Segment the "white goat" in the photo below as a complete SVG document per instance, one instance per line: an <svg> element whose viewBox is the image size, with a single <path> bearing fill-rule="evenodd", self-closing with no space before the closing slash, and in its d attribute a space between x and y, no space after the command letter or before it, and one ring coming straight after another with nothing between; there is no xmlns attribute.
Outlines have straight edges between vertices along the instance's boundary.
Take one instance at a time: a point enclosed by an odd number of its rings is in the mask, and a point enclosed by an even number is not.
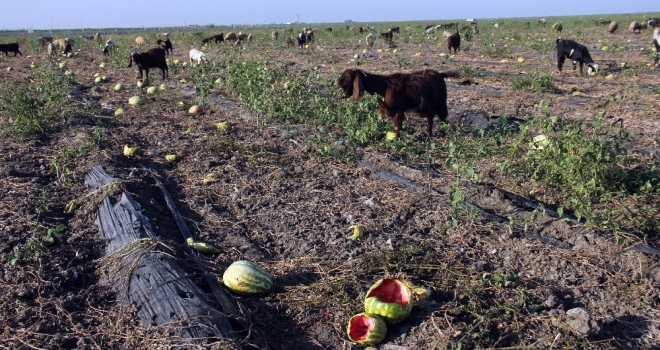
<svg viewBox="0 0 660 350"><path fill-rule="evenodd" d="M201 51L195 49L191 49L189 53L190 64L191 63L192 65L193 60L196 60L198 64L200 64L202 60L206 60L206 58L205 54Z"/></svg>
<svg viewBox="0 0 660 350"><path fill-rule="evenodd" d="M371 33L367 35L366 40L368 46L371 47L372 47L375 42L376 38L377 38L375 34L373 33Z"/></svg>
<svg viewBox="0 0 660 350"><path fill-rule="evenodd" d="M110 54L108 53L116 47L115 42L110 39L106 41L105 46L103 50L104 55L105 54Z"/></svg>
<svg viewBox="0 0 660 350"><path fill-rule="evenodd" d="M424 33L424 34L429 35L435 33L436 28L435 27L431 27L427 29Z"/></svg>

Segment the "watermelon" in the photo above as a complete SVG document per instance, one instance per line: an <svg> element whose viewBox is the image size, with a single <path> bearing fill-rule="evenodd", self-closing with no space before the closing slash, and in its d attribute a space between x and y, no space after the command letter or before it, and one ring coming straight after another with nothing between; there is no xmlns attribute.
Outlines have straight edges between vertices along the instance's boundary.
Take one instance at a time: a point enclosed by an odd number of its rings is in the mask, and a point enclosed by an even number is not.
<svg viewBox="0 0 660 350"><path fill-rule="evenodd" d="M374 345L380 343L385 338L387 330L386 322L379 316L374 314L365 313L361 313L352 317L349 321L347 331L348 336L351 341L363 345Z"/></svg>
<svg viewBox="0 0 660 350"><path fill-rule="evenodd" d="M256 263L246 260L241 260L233 263L228 267L223 276L223 283L233 292L240 295L255 295L267 293L271 290L273 282L268 272Z"/></svg>
<svg viewBox="0 0 660 350"><path fill-rule="evenodd" d="M129 104L132 105L140 105L145 103L147 101L141 96L134 96L129 99Z"/></svg>
<svg viewBox="0 0 660 350"><path fill-rule="evenodd" d="M391 325L402 322L409 314L413 306L414 302L410 288L405 284L397 279L393 278L386 278L378 281L367 291L365 302L365 312L378 315L384 319L386 324Z"/></svg>

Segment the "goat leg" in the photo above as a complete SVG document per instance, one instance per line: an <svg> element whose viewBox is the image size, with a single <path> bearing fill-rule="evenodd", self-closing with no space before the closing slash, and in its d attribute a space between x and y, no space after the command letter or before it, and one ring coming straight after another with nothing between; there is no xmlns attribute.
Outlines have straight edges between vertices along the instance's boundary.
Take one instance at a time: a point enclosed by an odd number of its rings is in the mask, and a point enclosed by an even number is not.
<svg viewBox="0 0 660 350"><path fill-rule="evenodd" d="M432 136L433 122L433 115L424 115L420 114L421 117L425 117L427 121L427 133L429 138L433 137Z"/></svg>
<svg viewBox="0 0 660 350"><path fill-rule="evenodd" d="M391 120L394 125L395 129L396 138L398 139L400 136L400 131L402 127L402 124L405 119L405 115L403 112L399 112L394 114Z"/></svg>

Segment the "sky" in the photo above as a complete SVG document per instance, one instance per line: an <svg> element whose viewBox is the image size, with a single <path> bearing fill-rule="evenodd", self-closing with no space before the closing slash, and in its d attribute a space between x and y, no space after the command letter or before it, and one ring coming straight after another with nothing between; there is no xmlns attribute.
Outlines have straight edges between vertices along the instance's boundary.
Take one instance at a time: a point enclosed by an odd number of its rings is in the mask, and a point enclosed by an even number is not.
<svg viewBox="0 0 660 350"><path fill-rule="evenodd" d="M347 20L367 24L372 22L427 20L442 20L472 18L547 17L553 16L636 13L643 12L660 12L660 4L653 0L602 0L598 1L566 0L547 0L543 1L525 0L506 0L484 1L471 0L439 1L404 0L395 1L337 0L314 1L306 0L259 1L239 0L230 1L208 0L105 0L3 0L0 4L3 13L0 28L5 30L28 29L67 29L124 27L128 28L216 24L221 25L264 24L293 22L322 23L335 23Z"/></svg>

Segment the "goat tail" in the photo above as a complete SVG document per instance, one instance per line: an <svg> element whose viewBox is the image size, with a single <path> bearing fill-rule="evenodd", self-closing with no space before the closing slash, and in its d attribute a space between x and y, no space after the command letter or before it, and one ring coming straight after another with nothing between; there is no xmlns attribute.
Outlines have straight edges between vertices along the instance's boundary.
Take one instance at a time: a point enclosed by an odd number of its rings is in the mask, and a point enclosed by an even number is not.
<svg viewBox="0 0 660 350"><path fill-rule="evenodd" d="M459 78L460 76L460 74L458 72L454 71L443 71L445 72L440 72L440 75L444 78Z"/></svg>

